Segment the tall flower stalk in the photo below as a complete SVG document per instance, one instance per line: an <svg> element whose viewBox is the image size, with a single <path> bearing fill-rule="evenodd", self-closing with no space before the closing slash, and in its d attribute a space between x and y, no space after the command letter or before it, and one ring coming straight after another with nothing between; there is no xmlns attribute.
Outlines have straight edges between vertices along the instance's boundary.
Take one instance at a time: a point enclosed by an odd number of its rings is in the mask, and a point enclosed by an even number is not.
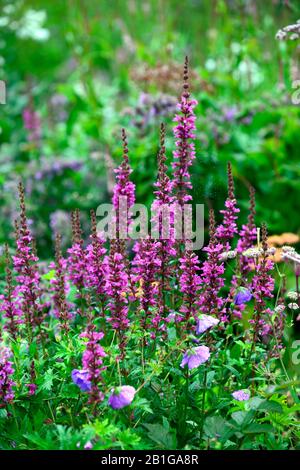
<svg viewBox="0 0 300 470"><path fill-rule="evenodd" d="M227 166L228 182L228 196L225 202L225 209L220 211L223 216L223 222L217 227L216 231L216 235L217 239L221 241L224 246L224 250L230 250L232 240L238 232L238 228L236 223L237 215L240 211L237 207L237 202L235 197L234 188L234 184L231 165L229 162Z"/></svg>
<svg viewBox="0 0 300 470"><path fill-rule="evenodd" d="M6 329L13 340L16 340L19 333L19 326L23 321L23 315L18 294L18 288L13 286L13 278L11 268L11 258L9 254L9 249L7 243L5 246L5 254L6 276L6 283L5 294L0 296L2 302L0 306L0 311L3 311L3 316L6 320L4 327L5 331Z"/></svg>
<svg viewBox="0 0 300 470"><path fill-rule="evenodd" d="M26 212L24 187L20 182L19 187L20 213L20 220L16 232L16 245L17 243L16 253L13 257L14 268L17 274L16 279L18 287L18 294L21 300L21 306L27 327L27 332L29 336L29 340L31 340L36 327L40 328L43 318L43 306L41 302L40 276L38 271L37 264L38 258L35 253L33 247L33 240L28 227Z"/></svg>
<svg viewBox="0 0 300 470"><path fill-rule="evenodd" d="M72 317L70 310L70 305L67 301L67 291L68 291L66 279L66 270L67 264L65 259L63 258L61 250L61 235L57 233L55 241L55 262L54 266L55 270L55 277L51 280L53 295L53 303L54 313L55 317L59 319L61 325L61 329L65 332L69 331L70 325L70 321Z"/></svg>
<svg viewBox="0 0 300 470"><path fill-rule="evenodd" d="M118 243L124 252L125 241L128 236L128 232L130 225L130 209L135 202L135 187L134 183L130 181L130 175L132 170L129 164L128 153L129 153L126 133L124 128L122 131L123 153L122 162L118 168L114 170L116 175L116 183L114 189L112 201L116 214L116 239L121 241Z"/></svg>
<svg viewBox="0 0 300 470"><path fill-rule="evenodd" d="M210 240L208 246L203 249L207 254L207 260L204 261L201 268L201 282L203 286L203 289L200 295L199 302L199 308L201 313L218 316L222 319L226 319L224 307L224 300L219 295L221 289L224 285L224 280L223 276L225 271L224 264L221 260L221 256L223 252L224 248L223 244L219 242L216 236L215 218L213 208L210 211Z"/></svg>
<svg viewBox="0 0 300 470"><path fill-rule="evenodd" d="M187 202L191 200L192 196L188 194L192 187L190 175L190 168L195 157L195 149L194 142L195 136L194 132L196 128L195 123L196 118L194 113L194 109L197 104L197 101L190 98L189 85L188 56L185 60L183 79L183 90L178 107L179 113L175 116L174 121L177 123L173 130L175 138L176 149L173 153L174 159L172 166L174 171L173 178L173 188L178 204L182 207Z"/></svg>
<svg viewBox="0 0 300 470"><path fill-rule="evenodd" d="M86 255L83 244L81 224L80 221L80 214L79 210L75 210L72 214L72 247L67 250L69 255L67 260L68 266L69 278L76 287L77 289L77 293L80 303L79 313L82 315L84 314L83 304L84 306L85 297L84 293L86 276Z"/></svg>
<svg viewBox="0 0 300 470"><path fill-rule="evenodd" d="M157 256L158 243L148 237L144 239L134 245L135 256L133 262L133 279L138 285L138 295L141 311L141 325L143 329L149 328L151 325L157 328L160 321L160 316L158 310L158 296L159 292L156 274L160 269L161 265L161 261ZM157 313L154 317L150 309L155 309Z"/></svg>
<svg viewBox="0 0 300 470"><path fill-rule="evenodd" d="M270 323L267 316L272 314L271 310L267 306L267 300L273 298L274 283L274 279L271 273L274 267L274 263L270 258L267 242L267 228L265 224L262 225L261 235L262 239L261 242L262 254L255 267L255 273L252 280L253 294L255 301L254 317L250 321L253 325L254 332L253 337L253 343L255 344L259 336L265 336L271 331Z"/></svg>
<svg viewBox="0 0 300 470"><path fill-rule="evenodd" d="M94 290L97 299L100 303L103 316L104 316L105 292L105 276L103 263L106 250L104 246L104 240L99 236L97 232L97 228L96 215L92 209L91 214L91 243L87 246L86 251L86 285Z"/></svg>
<svg viewBox="0 0 300 470"><path fill-rule="evenodd" d="M190 318L196 318L196 313L198 309L197 305L198 301L200 284L201 284L201 277L199 273L200 269L199 264L199 260L195 253L190 250L185 250L182 258L180 258L180 272L181 272L179 280L180 290L183 294L183 302L180 308L180 312L184 315L184 320L187 327Z"/></svg>
<svg viewBox="0 0 300 470"><path fill-rule="evenodd" d="M119 246L116 241L111 240L110 254L105 259L104 265L105 273L105 292L108 297L108 302L106 306L107 316L107 320L111 325L117 335L122 359L125 355L125 348L127 340L126 333L129 325L128 312L128 306L129 284L128 276L123 254L118 251Z"/></svg>
<svg viewBox="0 0 300 470"><path fill-rule="evenodd" d="M14 373L13 364L11 360L12 354L11 350L5 346L1 344L0 347L0 408L7 405L8 403L12 403L14 399L14 394L13 387L15 384L12 378Z"/></svg>
<svg viewBox="0 0 300 470"><path fill-rule="evenodd" d="M87 374L87 379L91 385L89 392L89 403L94 405L94 412L95 410L95 406L104 399L104 395L99 387L103 380L102 373L106 368L103 364L103 358L107 356L103 348L98 342L105 336L102 332L96 332L95 326L90 318L85 332L80 335L81 337L86 339L87 341L82 358L83 369Z"/></svg>
<svg viewBox="0 0 300 470"><path fill-rule="evenodd" d="M167 307L166 300L166 293L170 288L170 282L172 275L172 269L170 265L170 261L176 254L174 235L174 215L172 209L174 198L172 194L172 183L167 174L165 138L165 126L161 123L160 136L160 149L158 153L158 174L154 192L155 198L152 205L152 215L153 213L152 223L157 234L156 255L159 261L158 277L159 287L158 285L159 307L159 317L166 318Z"/></svg>
<svg viewBox="0 0 300 470"><path fill-rule="evenodd" d="M244 257L242 253L249 249L254 247L257 240L257 229L255 223L255 213L256 215L255 206L255 191L253 187L250 187L250 203L248 219L247 224L242 225L242 227L239 233L239 238L237 246L237 251L239 255L239 273L242 279L250 272L252 268L252 264L249 257Z"/></svg>

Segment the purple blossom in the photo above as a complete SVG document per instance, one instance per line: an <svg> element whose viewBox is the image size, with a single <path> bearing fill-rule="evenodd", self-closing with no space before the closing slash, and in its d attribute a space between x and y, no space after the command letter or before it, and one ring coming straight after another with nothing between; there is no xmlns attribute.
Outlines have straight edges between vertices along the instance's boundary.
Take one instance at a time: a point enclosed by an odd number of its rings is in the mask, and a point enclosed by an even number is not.
<svg viewBox="0 0 300 470"><path fill-rule="evenodd" d="M237 250L240 255L239 262L239 268L241 276L244 277L251 271L251 266L252 262L251 258L243 256L242 253L251 248L255 245L257 238L257 229L255 225L255 191L251 186L250 191L250 206L247 224L242 225L242 229L240 230L238 243L237 246Z"/></svg>
<svg viewBox="0 0 300 470"><path fill-rule="evenodd" d="M236 221L237 219L237 215L240 211L236 206L236 200L234 194L234 185L231 166L228 162L228 197L225 202L225 209L220 211L223 216L223 222L217 228L216 232L216 236L224 245L226 250L230 250L230 242L238 232Z"/></svg>
<svg viewBox="0 0 300 470"><path fill-rule="evenodd" d="M31 142L37 141L40 139L41 135L41 125L40 118L38 114L31 106L24 108L22 115L25 129L29 131L28 134L28 140Z"/></svg>
<svg viewBox="0 0 300 470"><path fill-rule="evenodd" d="M255 273L252 280L252 288L255 305L254 316L249 322L254 325L254 343L255 343L259 334L263 337L270 333L271 327L268 323L271 312L267 305L267 300L273 298L274 283L274 279L271 273L274 267L274 264L269 257L267 241L267 229L264 223L262 229L262 255L260 260L255 266Z"/></svg>
<svg viewBox="0 0 300 470"><path fill-rule="evenodd" d="M197 322L196 332L197 334L201 334L203 333L209 329L215 326L219 323L219 320L209 315L202 314L198 317Z"/></svg>
<svg viewBox="0 0 300 470"><path fill-rule="evenodd" d="M11 260L8 249L8 245L6 243L5 248L6 276L6 283L5 294L0 296L0 300L2 301L0 305L0 309L3 313L3 316L6 320L4 327L5 330L7 330L13 339L16 340L19 328L19 324L23 323L23 313L21 307L21 300L18 296L18 289L13 286L13 281L12 272L10 266Z"/></svg>
<svg viewBox="0 0 300 470"><path fill-rule="evenodd" d="M99 386L103 381L102 372L107 368L103 366L103 358L106 357L106 354L99 342L105 335L101 332L96 332L93 324L89 322L88 326L86 331L79 336L87 339L85 350L83 354L82 360L83 370L87 372L87 381L89 381L91 385L89 392L90 396L89 403L98 403L104 399L103 393L99 390Z"/></svg>
<svg viewBox="0 0 300 470"><path fill-rule="evenodd" d="M192 198L187 192L192 189L189 170L195 157L195 149L193 140L195 139L195 122L196 118L194 112L194 108L197 104L197 100L191 100L190 97L188 81L188 58L186 57L184 69L184 79L183 92L181 96L181 100L178 106L180 113L175 116L174 121L178 123L174 128L173 132L176 140L175 144L177 148L173 153L174 159L172 165L174 172L173 187L178 203L182 206Z"/></svg>
<svg viewBox="0 0 300 470"><path fill-rule="evenodd" d="M72 226L73 240L72 247L68 249L69 256L67 261L68 265L69 278L77 288L81 297L82 295L82 291L85 286L86 272L86 257L85 252L83 246L82 234L80 222L80 215L78 210L75 210L72 214Z"/></svg>
<svg viewBox="0 0 300 470"><path fill-rule="evenodd" d="M114 188L113 196L112 200L114 208L116 212L116 224L117 238L120 238L120 234L121 230L125 229L126 234L122 234L122 236L127 234L130 226L130 210L131 206L135 203L135 185L131 182L129 178L132 171L129 164L128 155L128 150L127 139L126 134L124 129L122 129L123 153L123 159L121 164L118 168L114 170L116 175L116 184ZM126 202L125 213L123 209L122 211L122 206L121 202ZM121 223L125 220L125 224Z"/></svg>
<svg viewBox="0 0 300 470"><path fill-rule="evenodd" d="M2 402L6 403L4 404L13 402L14 396L13 387L15 384L12 379L12 376L14 372L13 364L10 360L12 353L9 348L4 346L0 345L0 406Z"/></svg>
<svg viewBox="0 0 300 470"><path fill-rule="evenodd" d="M28 227L26 212L24 188L21 182L19 185L20 209L20 224L17 225L16 232L16 241L17 247L15 256L13 256L13 262L16 273L17 292L19 297L22 310L28 329L32 334L35 327L40 325L44 319L43 310L44 305L40 302L42 293L40 285L40 277L37 266L38 257L36 255L33 248L33 240Z"/></svg>
<svg viewBox="0 0 300 470"><path fill-rule="evenodd" d="M234 298L234 304L238 306L250 301L251 300L253 296L251 291L249 289L242 287L240 287L237 293Z"/></svg>
<svg viewBox="0 0 300 470"><path fill-rule="evenodd" d="M172 183L167 174L165 139L165 126L161 123L160 144L160 149L158 153L158 175L156 183L154 185L155 189L154 194L155 198L152 204L151 211L153 215L151 220L153 232L156 232L157 244L157 257L160 263L160 267L157 274L159 279L158 296L159 309L157 318L157 322L166 317L167 309L165 293L169 286L169 280L173 271L170 265L170 260L177 254L174 233L174 215L173 208L174 196L172 196ZM168 228L167 237L164 232Z"/></svg>
<svg viewBox="0 0 300 470"><path fill-rule="evenodd" d="M206 346L198 346L191 350L189 350L184 353L181 365L182 368L186 366L191 370L208 361L210 357L210 352L208 347Z"/></svg>
<svg viewBox="0 0 300 470"><path fill-rule="evenodd" d="M28 388L28 394L31 396L35 395L37 389L37 385L33 383L32 383L24 385Z"/></svg>
<svg viewBox="0 0 300 470"><path fill-rule="evenodd" d="M129 281L125 262L123 254L116 251L118 248L117 243L112 242L109 256L106 256L104 260L105 286L105 292L108 297L108 303L106 307L108 314L107 321L111 323L113 329L116 330L119 340L119 347L123 355L126 342L126 331L129 325L128 310Z"/></svg>
<svg viewBox="0 0 300 470"><path fill-rule="evenodd" d="M156 273L160 268L161 262L157 255L158 244L155 240L151 240L149 237L145 239L142 239L134 245L135 256L133 262L133 281L139 284L140 287L138 295L141 308L143 310L142 321L142 327L145 328L149 326L147 321L149 316L151 315L151 307L157 307L158 303L158 283L156 279ZM157 327L159 322L159 316L151 319L154 327Z"/></svg>
<svg viewBox="0 0 300 470"><path fill-rule="evenodd" d="M242 390L238 390L234 392L233 391L232 395L235 400L240 401L245 401L249 400L250 397L250 393L247 391Z"/></svg>
<svg viewBox="0 0 300 470"><path fill-rule="evenodd" d="M108 403L113 409L120 409L125 407L131 404L135 396L136 392L135 388L131 386L121 386L117 388L113 388L111 394L109 398Z"/></svg>
<svg viewBox="0 0 300 470"><path fill-rule="evenodd" d="M232 122L235 118L237 114L238 110L236 106L231 106L233 107L228 107L224 108L223 113L225 121Z"/></svg>
<svg viewBox="0 0 300 470"><path fill-rule="evenodd" d="M199 266L199 260L197 256L190 250L185 250L183 257L179 259L180 263L180 276L179 281L180 289L183 294L183 303L180 308L180 312L184 314L185 321L188 321L190 317L195 317L197 307L198 293L201 282L201 278L199 274L200 267Z"/></svg>
<svg viewBox="0 0 300 470"><path fill-rule="evenodd" d="M51 264L50 267L55 269L55 277L51 281L51 286L53 305L53 312L55 317L59 319L61 324L61 328L65 331L69 331L69 323L72 318L72 315L70 311L71 305L67 300L68 288L66 276L67 277L66 271L67 265L66 260L62 257L61 248L61 238L58 233L56 236L56 251L55 256L56 260L55 263Z"/></svg>
<svg viewBox="0 0 300 470"><path fill-rule="evenodd" d="M103 296L105 292L105 277L103 264L103 260L106 250L104 247L104 240L97 234L96 219L95 211L91 211L92 231L91 240L92 238L92 243L87 246L86 251L86 283L88 287L94 288L98 296Z"/></svg>
<svg viewBox="0 0 300 470"><path fill-rule="evenodd" d="M201 279L203 287L199 300L199 308L202 313L219 316L221 320L225 319L224 314L224 300L219 295L220 290L224 285L224 280L223 276L225 271L224 264L221 260L221 255L224 249L223 245L217 241L215 234L215 222L213 209L210 210L210 241L208 246L203 250L207 252L207 260L204 261L201 268Z"/></svg>
<svg viewBox="0 0 300 470"><path fill-rule="evenodd" d="M91 450L93 447L93 445L91 441L87 441L85 445L84 444L84 449L87 450Z"/></svg>
<svg viewBox="0 0 300 470"><path fill-rule="evenodd" d="M89 372L86 370L82 370L74 369L71 374L72 379L75 385L76 385L84 392L90 392L92 386L91 382L88 377L89 377Z"/></svg>

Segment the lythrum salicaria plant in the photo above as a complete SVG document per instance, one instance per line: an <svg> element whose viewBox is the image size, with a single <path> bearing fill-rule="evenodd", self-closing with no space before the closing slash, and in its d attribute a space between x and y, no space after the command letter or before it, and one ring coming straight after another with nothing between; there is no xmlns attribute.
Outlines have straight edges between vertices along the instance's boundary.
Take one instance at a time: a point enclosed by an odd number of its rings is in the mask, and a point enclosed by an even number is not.
<svg viewBox="0 0 300 470"><path fill-rule="evenodd" d="M197 102L191 97L187 58L184 65L183 88L175 118L173 152L166 150L165 139L168 129L161 124L157 156L158 168L150 219L155 229L133 242L130 237L133 218L131 210L135 202L135 187L126 132L122 130L122 159L116 171L112 203L114 211L112 237L108 239L98 231L95 211L91 211L91 236L83 236L79 210L72 213L73 244L66 253L62 252L60 235L56 234L55 257L48 270L42 270L29 227L23 184L19 185L20 215L16 225L16 244L5 248L6 275L1 296L0 404L6 431L0 433L7 447L13 440L16 446L47 447L61 438L67 448L103 449L122 448L165 448L214 449L279 448L297 445L296 411L299 405L297 384L285 366L284 330L288 312L297 310L299 303L299 285L285 306L284 274L278 269L280 283L276 283L272 248L267 247L267 225L256 226L254 189L250 187L250 205L248 219L240 223L240 211L234 185L235 169L228 163L228 194L220 214L210 208L205 247L195 252L187 236L176 237L176 203L181 209L192 200L191 164L200 165L204 156L196 152L197 134L195 109ZM295 278L299 279L300 256L291 248L283 247L283 257L295 270ZM24 116L28 130L37 132L37 120L28 114ZM167 215L170 225L168 236L164 232ZM25 415L28 425L25 432L22 424ZM279 426L276 416L283 416ZM172 160L171 169L167 163L170 156Z"/></svg>

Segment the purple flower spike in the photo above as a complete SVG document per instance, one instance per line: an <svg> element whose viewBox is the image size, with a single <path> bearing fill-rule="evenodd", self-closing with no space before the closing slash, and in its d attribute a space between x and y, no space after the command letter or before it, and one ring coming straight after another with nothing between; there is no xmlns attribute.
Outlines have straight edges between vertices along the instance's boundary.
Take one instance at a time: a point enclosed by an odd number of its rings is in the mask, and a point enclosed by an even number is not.
<svg viewBox="0 0 300 470"><path fill-rule="evenodd" d="M250 301L252 298L252 294L250 290L246 288L240 288L238 293L235 295L234 300L234 304L237 305L241 305L245 303Z"/></svg>
<svg viewBox="0 0 300 470"><path fill-rule="evenodd" d="M198 318L197 324L196 331L197 334L201 334L219 323L219 320L209 315L201 314Z"/></svg>
<svg viewBox="0 0 300 470"><path fill-rule="evenodd" d="M72 379L75 385L76 385L84 392L89 392L91 389L91 383L89 379L88 378L89 373L85 370L80 370L74 369L71 374Z"/></svg>
<svg viewBox="0 0 300 470"><path fill-rule="evenodd" d="M108 403L113 409L120 409L127 406L131 404L133 400L136 393L136 391L134 387L130 386L122 386L115 389L112 389L112 392L109 398Z"/></svg>
<svg viewBox="0 0 300 470"><path fill-rule="evenodd" d="M208 347L206 346L199 346L190 351L185 352L181 363L181 367L185 367L187 365L190 370L195 368L204 363L208 360L210 356L210 352Z"/></svg>
<svg viewBox="0 0 300 470"><path fill-rule="evenodd" d="M234 392L233 391L232 395L235 400L240 401L245 401L249 400L250 397L250 393L247 391L242 390L238 390Z"/></svg>
<svg viewBox="0 0 300 470"><path fill-rule="evenodd" d="M35 393L37 389L37 385L33 383L32 383L24 385L28 388L28 394L31 396L35 395Z"/></svg>

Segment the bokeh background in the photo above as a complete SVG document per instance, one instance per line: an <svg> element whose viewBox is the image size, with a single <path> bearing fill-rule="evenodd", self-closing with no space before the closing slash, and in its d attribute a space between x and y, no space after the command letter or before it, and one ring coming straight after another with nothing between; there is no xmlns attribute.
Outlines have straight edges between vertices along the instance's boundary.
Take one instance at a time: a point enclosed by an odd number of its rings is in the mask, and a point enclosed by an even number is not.
<svg viewBox="0 0 300 470"><path fill-rule="evenodd" d="M7 103L0 106L0 243L11 239L17 206L17 183L21 177L25 183L30 217L40 257L46 259L51 256L53 231L61 231L66 246L70 236L69 213L78 206L87 225L89 209L109 200L113 183L113 168L119 163L121 154L120 131L123 126L127 129L138 202L150 204L152 186L156 176L156 157L159 139L159 123L165 121L168 131L167 148L170 161L172 157L172 119L181 87L182 65L186 54L190 57L192 93L199 102L197 109L197 157L193 169L194 201L221 209L226 191L226 162L232 161L242 221L247 216L248 187L253 184L257 193L257 222L267 221L271 235L299 231L300 191L300 167L299 160L300 138L299 106L292 101L296 80L300 80L300 40L280 41L275 38L278 29L296 21L300 16L300 1L208 0L130 0L10 1L0 0L0 79L5 80L7 88Z"/></svg>

